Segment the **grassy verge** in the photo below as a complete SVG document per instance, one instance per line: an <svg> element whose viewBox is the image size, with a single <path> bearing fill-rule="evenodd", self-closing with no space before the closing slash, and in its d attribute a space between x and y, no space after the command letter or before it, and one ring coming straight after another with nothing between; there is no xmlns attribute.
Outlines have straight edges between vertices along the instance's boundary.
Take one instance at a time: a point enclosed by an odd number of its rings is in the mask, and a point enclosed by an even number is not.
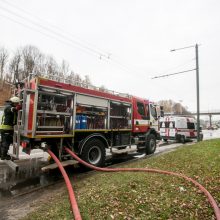
<svg viewBox="0 0 220 220"><path fill-rule="evenodd" d="M74 188L76 192L78 203L83 219L139 219L214 219L214 214L212 209L199 189L179 178L157 174L143 173L96 173L90 177L78 180L74 184ZM181 148L173 152L156 157L140 160L124 167L141 167L154 168L182 173L193 178L203 185L213 196L220 204L220 140L211 140L202 142L194 145ZM35 212L28 215L24 220L33 219L72 219L67 192L63 192L61 195L55 195L49 202L47 201Z"/></svg>

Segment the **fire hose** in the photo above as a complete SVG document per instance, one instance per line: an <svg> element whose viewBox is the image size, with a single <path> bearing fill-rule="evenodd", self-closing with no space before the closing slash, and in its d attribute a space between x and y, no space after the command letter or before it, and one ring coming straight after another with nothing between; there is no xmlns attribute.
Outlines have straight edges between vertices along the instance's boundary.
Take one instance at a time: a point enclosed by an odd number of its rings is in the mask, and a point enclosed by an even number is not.
<svg viewBox="0 0 220 220"><path fill-rule="evenodd" d="M72 185L66 172L59 160L54 154L53 152L48 149L47 151L57 164L63 176L68 190L69 196L70 201L72 210L74 215L75 220L82 220L81 215L79 211L78 205L76 200L72 186Z"/></svg>
<svg viewBox="0 0 220 220"><path fill-rule="evenodd" d="M212 196L201 184L189 177L185 176L185 175L173 172L155 169L145 168L102 168L94 166L86 162L81 159L68 148L64 146L65 151L68 153L76 160L80 163L89 168L97 171L108 172L143 172L156 173L176 176L184 179L192 183L202 191L207 198L214 211L217 220L220 220L220 210L217 204L217 203ZM82 216L78 217L78 215L80 215L76 200L75 197L74 199L70 199L71 203L72 201L76 204L73 206L72 204L72 208L75 218L75 220L80 220ZM73 191L70 195L70 191L69 193L69 197L70 196L75 196L74 195ZM58 159L56 157L57 161L55 159L56 164L60 163ZM50 152L48 151L49 154L53 152L50 151ZM60 165L64 171L65 172L61 164ZM56 155L51 155L52 157ZM62 174L64 173L61 170ZM69 186L68 189L69 190Z"/></svg>

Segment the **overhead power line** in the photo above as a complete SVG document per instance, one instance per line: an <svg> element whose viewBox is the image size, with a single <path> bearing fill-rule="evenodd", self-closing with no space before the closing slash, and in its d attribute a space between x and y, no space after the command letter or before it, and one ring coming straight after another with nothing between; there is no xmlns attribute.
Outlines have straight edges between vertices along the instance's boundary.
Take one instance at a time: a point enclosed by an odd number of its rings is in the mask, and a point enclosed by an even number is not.
<svg viewBox="0 0 220 220"><path fill-rule="evenodd" d="M195 47L195 45L191 45L191 46L184 47L176 49L171 49L170 52L173 52L177 50L181 50L189 48Z"/></svg>
<svg viewBox="0 0 220 220"><path fill-rule="evenodd" d="M99 57L101 55L104 57L108 56L107 55L100 54L100 53L93 49L86 46L84 46L72 39L68 37L67 37L61 33L56 31L52 29L47 27L47 26L40 24L39 23L32 20L32 21L21 15L16 13L5 7L1 6L0 5L0 9L1 9L12 15L17 17L20 18L26 22L28 22L34 25L35 26L39 27L45 31L49 32L55 35L60 37L61 38L71 42L71 43L75 45L72 46L77 46L78 48L82 48L91 52L95 54Z"/></svg>
<svg viewBox="0 0 220 220"><path fill-rule="evenodd" d="M0 15L14 22L33 30L38 32L48 37L52 38L65 44L68 45L72 46L92 55L96 55L99 59L106 62L110 61L114 64L116 65L125 72L132 74L137 74L137 70L133 67L124 64L116 59L114 59L110 53L95 47L89 43L88 42L84 43L85 41L82 44L82 40L75 40L76 37L65 30L57 26L50 23L35 15L34 15L20 7L6 0L2 0L3 2L14 9L19 12L22 12L22 15L16 13L7 8L0 6L2 10L6 11L13 16L20 18L26 22L28 22L36 27L42 29L40 30L46 31L46 33L34 28L23 23L3 15ZM144 72L139 74L144 75L146 75L145 71ZM48 23L49 27L44 24L44 23ZM38 22L34 21L33 22L33 18L38 21ZM43 21L43 24L39 23L39 21ZM31 15L31 19L30 21L30 17Z"/></svg>
<svg viewBox="0 0 220 220"><path fill-rule="evenodd" d="M71 43L67 42L66 41L56 37L56 36L51 35L48 33L43 32L36 28L37 27L30 26L19 21L9 17L5 15L0 14L0 16L6 18L6 19L18 24L24 27L37 32L41 34L50 38L50 39L54 39L68 46L73 46ZM74 45L75 48L77 48L84 51L85 52L91 55L95 55L94 54L88 51L85 51L85 50Z"/></svg>
<svg viewBox="0 0 220 220"><path fill-rule="evenodd" d="M57 30L62 32L62 34L65 34L71 36L71 39L74 40L75 43L81 45L79 46L85 47L94 51L95 52L99 53L99 55L103 57L103 56L107 58L110 56L110 53L99 48L98 48L90 43L86 42L85 40L79 39L80 38L76 36L69 32L68 32L62 28L51 23L47 21L42 19L42 18L37 16L33 14L32 14L26 10L25 10L17 5L14 4L9 1L5 0L1 0L6 4L10 6L8 7L12 7L18 11L22 11L22 14L24 14L24 13L29 16L30 16L38 21L43 21L41 22L46 23L49 25L50 29L51 27ZM74 39L72 38L76 38ZM77 41L76 39L77 38Z"/></svg>
<svg viewBox="0 0 220 220"><path fill-rule="evenodd" d="M179 67L183 67L187 65L193 61L194 60L196 59L195 58L188 60L185 62L180 64L168 69L160 75L166 75L164 74L168 73L172 71L173 72L175 70L181 68Z"/></svg>
<svg viewBox="0 0 220 220"><path fill-rule="evenodd" d="M136 73L137 75L137 71L136 71L130 67L118 61L119 60L112 59L112 55L110 53L102 51L101 50L96 48L94 49L90 46L84 45L84 44L79 42L79 41L74 40L72 36L70 37L63 34L65 31L58 32L59 28L53 25L36 16L34 16L28 12L4 0L1 0L5 3L11 6L18 11L22 11L22 15L16 13L13 11L7 8L0 6L0 10L1 9L5 11L11 15L21 19L31 24L31 26L30 26L12 18L4 15L0 15L14 22L33 30L46 36L50 37L68 45L70 45L84 51L84 52L98 56L99 59L106 62L110 61L121 69L125 72L132 74ZM22 16L25 14L27 14L31 16L38 20L40 20L45 23L45 22L49 24L50 26L50 27L48 27L39 23L40 22L33 21L33 18L30 21L30 17ZM33 26L39 28L44 31L43 32L33 27ZM52 29L51 27L52 25L56 29Z"/></svg>
<svg viewBox="0 0 220 220"><path fill-rule="evenodd" d="M168 74L157 76L156 76L150 79L162 78L163 77L167 77L173 75L177 75L182 73L189 72L196 70L195 68L193 69L192 69L184 71L174 73Z"/></svg>

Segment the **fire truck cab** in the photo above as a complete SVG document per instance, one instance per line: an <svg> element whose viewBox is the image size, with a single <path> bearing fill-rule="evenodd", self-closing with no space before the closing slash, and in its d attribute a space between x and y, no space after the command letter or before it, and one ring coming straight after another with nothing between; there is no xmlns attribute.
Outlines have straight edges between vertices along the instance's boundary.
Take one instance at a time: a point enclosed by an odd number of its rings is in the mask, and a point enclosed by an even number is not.
<svg viewBox="0 0 220 220"><path fill-rule="evenodd" d="M62 160L69 156L64 152L63 146L66 146L77 153L82 159L96 166L103 166L106 158L106 149L109 149L112 154L117 151L126 152L127 146L137 145L137 151L144 151L148 154L154 153L156 146L156 139L159 139L158 124L158 112L155 105L147 100L128 95L107 90L104 91L96 87L65 79L58 78L54 76L45 78L45 77L30 76L17 86L17 94L21 100L22 109L18 113L18 122L15 127L12 158L19 158L19 147L22 146L24 151L29 154L32 149L47 146Z"/></svg>

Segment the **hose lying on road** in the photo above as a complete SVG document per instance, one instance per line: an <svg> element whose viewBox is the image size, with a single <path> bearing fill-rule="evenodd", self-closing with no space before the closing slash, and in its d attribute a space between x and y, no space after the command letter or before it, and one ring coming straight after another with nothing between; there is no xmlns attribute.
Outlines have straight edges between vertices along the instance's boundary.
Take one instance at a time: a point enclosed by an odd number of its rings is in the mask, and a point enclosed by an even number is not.
<svg viewBox="0 0 220 220"><path fill-rule="evenodd" d="M98 171L111 172L145 172L158 173L163 174L176 176L184 179L192 183L200 189L205 195L208 199L209 203L210 203L214 210L215 215L217 220L220 220L220 210L216 202L210 193L199 183L191 178L188 177L182 174L177 173L173 172L165 171L156 169L142 168L104 168L96 167L90 164L89 164L81 159L68 148L66 146L64 149L75 159L79 162L85 166Z"/></svg>
<svg viewBox="0 0 220 220"><path fill-rule="evenodd" d="M53 153L53 152L48 149L47 151L57 164L64 178L69 194L70 201L72 210L74 215L75 220L82 220L77 203L72 186L72 185L67 174L62 165L58 159Z"/></svg>

